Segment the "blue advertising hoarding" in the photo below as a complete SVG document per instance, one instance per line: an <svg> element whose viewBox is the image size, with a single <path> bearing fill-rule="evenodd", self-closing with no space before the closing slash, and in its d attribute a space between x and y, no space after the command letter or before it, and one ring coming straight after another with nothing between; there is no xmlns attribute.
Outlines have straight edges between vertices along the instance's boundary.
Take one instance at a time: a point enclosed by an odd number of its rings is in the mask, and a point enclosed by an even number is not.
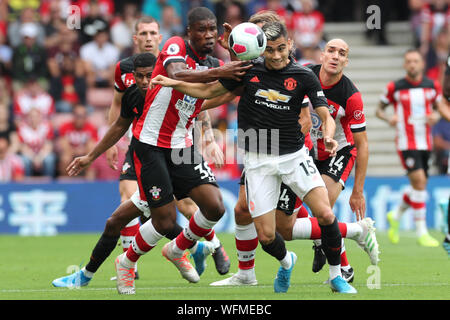
<svg viewBox="0 0 450 320"><path fill-rule="evenodd" d="M117 181L107 182L59 182L40 184L0 184L0 233L5 233L25 235L52 235L69 232L102 232L107 218L111 215L120 203ZM396 207L401 198L404 188L408 186L408 181L406 177L391 177L387 178L367 177L365 185L365 191L367 211L366 215L375 219L377 230L385 230L389 227L386 218L386 213ZM448 201L450 193L450 178L444 177L430 177L428 186L427 217L427 226L432 229L439 229L443 223L443 215L438 203ZM234 232L234 220L233 211L237 198L239 187L237 180L219 182L226 209L226 213L214 230L218 232ZM345 189L341 194L335 206L334 211L340 221L352 222L356 220L350 209L348 202L352 191L353 179L349 178ZM414 229L413 215L407 212L401 220L401 229L410 230ZM179 214L178 221L183 227L187 220Z"/></svg>

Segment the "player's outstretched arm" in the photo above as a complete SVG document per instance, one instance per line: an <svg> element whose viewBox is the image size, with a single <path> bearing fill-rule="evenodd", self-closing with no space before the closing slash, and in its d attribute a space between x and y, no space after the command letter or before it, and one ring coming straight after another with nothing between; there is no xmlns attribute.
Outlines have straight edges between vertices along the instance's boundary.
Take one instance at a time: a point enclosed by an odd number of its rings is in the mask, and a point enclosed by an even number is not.
<svg viewBox="0 0 450 320"><path fill-rule="evenodd" d="M319 106L314 109L319 116L322 122L322 131L325 147L325 151L329 152L332 157L336 155L338 145L337 141L333 139L335 133L336 125L334 120L331 116L327 106Z"/></svg>
<svg viewBox="0 0 450 320"><path fill-rule="evenodd" d="M211 82L217 80L221 78L226 79L231 79L237 81L241 81L241 79L245 74L253 65L246 61L233 61L220 66L220 67L203 70L187 69L185 63L181 62L175 62L168 65L166 69L168 75L171 79L195 83L206 83Z"/></svg>
<svg viewBox="0 0 450 320"><path fill-rule="evenodd" d="M236 96L233 92L228 92L224 94L214 98L205 100L202 105L202 111L210 109L215 108L224 104L226 104L232 101Z"/></svg>
<svg viewBox="0 0 450 320"><path fill-rule="evenodd" d="M72 161L66 169L69 176L76 176L83 170L90 166L92 162L96 159L103 153L120 140L121 137L125 134L129 127L132 121L132 118L127 119L120 116L108 130L104 137L100 140L91 152L84 156L76 158Z"/></svg>
<svg viewBox="0 0 450 320"><path fill-rule="evenodd" d="M167 87L171 87L178 91L179 91L192 97L203 99L208 99L216 97L229 91L218 81L207 83L194 83L177 80L162 76L163 75L158 75L152 79L151 84L153 86L159 85Z"/></svg>
<svg viewBox="0 0 450 320"><path fill-rule="evenodd" d="M352 210L355 214L358 221L364 218L366 209L365 199L363 194L364 186L368 163L369 151L368 146L367 131L362 131L360 132L354 132L353 136L357 153L355 164L355 179L352 193L349 200L349 203Z"/></svg>

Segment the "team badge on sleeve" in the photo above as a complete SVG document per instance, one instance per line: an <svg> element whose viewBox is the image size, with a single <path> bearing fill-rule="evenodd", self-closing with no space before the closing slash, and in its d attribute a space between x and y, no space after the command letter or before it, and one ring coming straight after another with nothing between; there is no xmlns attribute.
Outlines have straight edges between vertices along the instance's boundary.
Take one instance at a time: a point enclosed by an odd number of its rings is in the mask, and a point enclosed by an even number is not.
<svg viewBox="0 0 450 320"><path fill-rule="evenodd" d="M358 110L354 111L354 112L353 116L355 120L361 120L363 116L363 111L359 110Z"/></svg>
<svg viewBox="0 0 450 320"><path fill-rule="evenodd" d="M152 199L156 201L160 200L161 198L160 194L161 190L162 189L155 187L157 186L153 186L150 190L151 196L152 194Z"/></svg>

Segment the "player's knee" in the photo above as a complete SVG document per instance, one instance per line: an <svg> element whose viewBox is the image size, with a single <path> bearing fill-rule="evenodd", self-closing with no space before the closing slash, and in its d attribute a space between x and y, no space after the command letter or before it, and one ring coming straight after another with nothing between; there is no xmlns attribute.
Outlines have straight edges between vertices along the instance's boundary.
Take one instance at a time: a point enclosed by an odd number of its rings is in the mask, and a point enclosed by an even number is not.
<svg viewBox="0 0 450 320"><path fill-rule="evenodd" d="M122 228L123 227L122 224L118 218L113 215L107 219L104 231L104 234L108 236L115 236L120 235L120 231Z"/></svg>
<svg viewBox="0 0 450 320"><path fill-rule="evenodd" d="M166 234L173 230L176 220L173 219L169 216L165 216L167 217L161 217L157 219L153 219L153 224L156 230L161 234Z"/></svg>
<svg viewBox="0 0 450 320"><path fill-rule="evenodd" d="M218 220L224 215L225 211L225 207L223 202L221 198L219 199L211 199L208 203L205 209L202 209L202 211L209 220L217 221Z"/></svg>
<svg viewBox="0 0 450 320"><path fill-rule="evenodd" d="M335 219L335 216L332 211L331 208L322 208L324 209L314 212L314 216L316 217L319 224L322 225L329 225L333 223Z"/></svg>
<svg viewBox="0 0 450 320"><path fill-rule="evenodd" d="M264 232L258 233L258 240L262 246L266 246L272 243L275 239L275 232L265 231Z"/></svg>

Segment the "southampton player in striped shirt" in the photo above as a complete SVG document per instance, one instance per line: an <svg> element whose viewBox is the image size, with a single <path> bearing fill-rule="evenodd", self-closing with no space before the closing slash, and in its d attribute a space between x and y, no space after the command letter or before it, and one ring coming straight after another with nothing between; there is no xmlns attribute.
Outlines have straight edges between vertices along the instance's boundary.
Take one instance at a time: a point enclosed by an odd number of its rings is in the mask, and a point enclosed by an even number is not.
<svg viewBox="0 0 450 320"><path fill-rule="evenodd" d="M427 247L437 247L440 243L428 233L426 222L426 213L428 166L432 148L431 126L437 122L439 116L433 109L441 110L445 107L439 82L431 80L424 75L424 62L423 58L418 50L410 49L404 55L404 68L406 72L406 76L396 81L389 82L382 96L376 113L377 117L385 121L396 128L396 146L402 165L406 171L411 185L404 191L402 200L398 208L389 212L387 216L390 225L388 236L391 242L395 244L399 242L399 227L401 215L409 208L413 210L418 244ZM392 117L388 117L384 111L389 104L394 104L394 113Z"/></svg>
<svg viewBox="0 0 450 320"><path fill-rule="evenodd" d="M156 58L159 54L159 49L162 39L158 22L153 17L147 16L142 16L135 24L133 41L139 53L148 52L152 53ZM121 107L121 100L126 89L135 83L133 72L133 60L135 56L130 56L119 61L116 65L114 79L115 87L113 100L109 112L108 121L111 126L118 117ZM229 269L229 262L228 257L217 235L214 232L206 239L212 243L202 242L198 242L198 250L194 250L193 257L196 263L197 271L201 274L205 267L204 261L209 253L215 249L213 256L217 271L221 274L226 274ZM137 178L132 157L132 148L129 147L122 167L119 184L119 190L121 198L121 202L128 200L134 193L137 189ZM121 231L121 242L123 250L126 252L140 226L140 218L134 218ZM198 210L197 206L189 197L176 202L178 210L188 219ZM111 168L117 170L117 148L114 146L105 153ZM208 112L203 112L198 116L205 119L201 124L210 124ZM212 139L211 146L215 147L215 141ZM138 278L137 269L136 270L136 279Z"/></svg>

